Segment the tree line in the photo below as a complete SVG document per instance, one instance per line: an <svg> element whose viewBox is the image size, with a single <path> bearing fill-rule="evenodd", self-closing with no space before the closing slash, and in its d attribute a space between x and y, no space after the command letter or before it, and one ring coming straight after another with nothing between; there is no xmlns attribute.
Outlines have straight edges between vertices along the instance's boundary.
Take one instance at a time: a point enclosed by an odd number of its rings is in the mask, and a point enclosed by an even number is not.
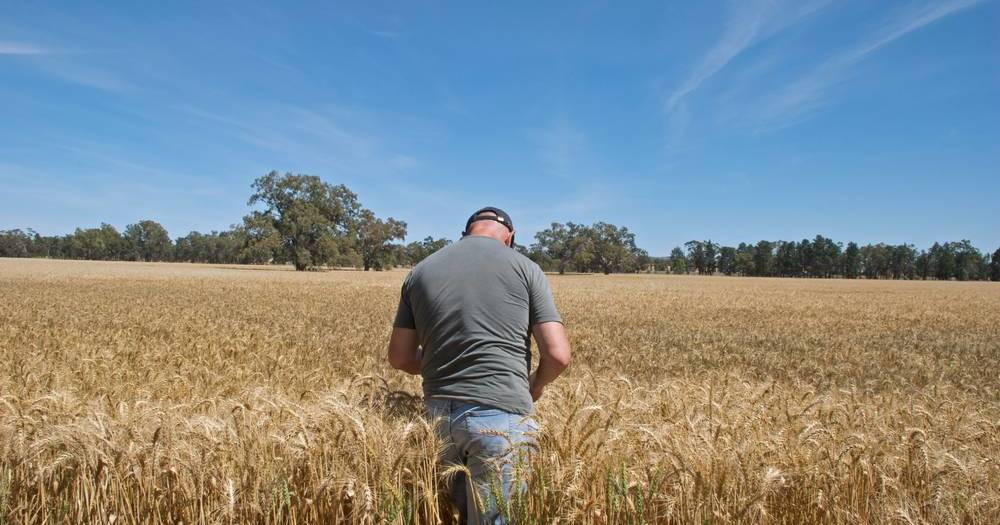
<svg viewBox="0 0 1000 525"><path fill-rule="evenodd" d="M690 241L685 244L686 253L678 247L661 264L677 273L717 273L733 275L776 277L855 278L883 279L1000 280L1000 248L991 255L983 254L967 240L955 242L935 243L927 250L917 250L913 244L892 245L884 243L861 245L850 241L845 245L818 234L814 239L804 239L800 241L760 241L755 244L742 243L736 247L722 246L710 241Z"/></svg>
<svg viewBox="0 0 1000 525"><path fill-rule="evenodd" d="M361 205L356 194L343 185L331 185L312 175L271 172L253 181L248 205L251 211L227 231L193 232L173 239L162 225L150 219L127 225L122 233L109 223L60 236L43 236L31 230L0 230L0 257L38 257L101 260L260 264L291 264L298 270L326 267L350 267L379 270L400 266L413 266L452 241L430 237L403 245L407 230L406 222L390 217L383 219ZM968 241L938 243L919 252L913 245L839 243L821 235L800 241L766 241L729 247L707 240L693 240L674 248L668 256L654 257L636 245L635 234L626 227L603 222L591 224L555 223L537 233L533 245L515 247L547 271L608 273L659 272L682 274L787 277L970 280L1000 280L1000 248L990 255L981 252Z"/></svg>
<svg viewBox="0 0 1000 525"><path fill-rule="evenodd" d="M737 246L723 246L710 240L693 240L674 248L667 257L649 257L646 252L635 248L633 235L622 227L614 239L627 241L608 245L609 236L601 234L616 227L602 223L589 226L571 223L555 223L538 233L528 255L548 271L605 272L655 271L679 274L758 276L763 277L863 278L878 279L1000 280L1000 248L990 255L981 252L967 240L934 244L927 250L917 250L913 244L893 245L882 243L859 246L856 242L840 243L821 235L799 241L760 241L754 244L741 243ZM610 261L601 254L608 250L619 255Z"/></svg>
<svg viewBox="0 0 1000 525"><path fill-rule="evenodd" d="M332 185L315 176L272 172L253 181L248 206L257 207L227 231L193 232L173 240L165 228L155 220L141 220L129 225L121 232L106 222L95 228L78 228L71 234L59 236L43 236L29 229L0 231L0 257L31 257L123 261L265 264L292 264L298 271L326 266L351 267L376 270L414 264L451 241L429 237L405 245L391 241L404 239L407 231L405 222L390 217L383 220L361 205L356 194L343 185Z"/></svg>
<svg viewBox="0 0 1000 525"><path fill-rule="evenodd" d="M648 270L653 260L646 251L636 246L634 234L626 228L599 221L591 226L567 222L566 224L552 223L550 227L536 233L535 242L530 248L521 249L524 253L547 271L557 271L561 274L567 271L603 273L626 273Z"/></svg>

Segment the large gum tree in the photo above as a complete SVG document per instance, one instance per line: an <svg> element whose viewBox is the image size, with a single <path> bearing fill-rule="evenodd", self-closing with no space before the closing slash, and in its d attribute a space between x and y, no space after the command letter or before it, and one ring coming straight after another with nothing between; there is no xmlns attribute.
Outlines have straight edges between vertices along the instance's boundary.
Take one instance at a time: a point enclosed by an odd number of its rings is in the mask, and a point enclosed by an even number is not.
<svg viewBox="0 0 1000 525"><path fill-rule="evenodd" d="M252 186L254 191L247 205L260 205L264 208L244 219L254 223L269 223L281 240L276 253L281 259L292 262L296 270L300 271L327 263L343 251L350 248L350 235L361 209L357 196L344 185L333 185L324 182L317 176L287 173L283 175L273 171L255 180Z"/></svg>

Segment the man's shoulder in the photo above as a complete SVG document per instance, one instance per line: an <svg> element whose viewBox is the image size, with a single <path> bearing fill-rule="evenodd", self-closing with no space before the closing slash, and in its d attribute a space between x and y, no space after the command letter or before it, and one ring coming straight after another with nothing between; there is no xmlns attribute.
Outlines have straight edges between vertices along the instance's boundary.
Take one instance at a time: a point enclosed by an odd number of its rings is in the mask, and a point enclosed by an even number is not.
<svg viewBox="0 0 1000 525"><path fill-rule="evenodd" d="M451 243L429 255L412 267L408 275L408 280L413 281L417 279L429 269L444 263L445 260L452 258L457 250L457 243ZM432 269L430 273L435 273Z"/></svg>
<svg viewBox="0 0 1000 525"><path fill-rule="evenodd" d="M509 250L512 254L513 259L520 265L526 269L532 271L532 272L543 273L543 271L539 265L534 261L520 252L512 249L513 250Z"/></svg>
<svg viewBox="0 0 1000 525"><path fill-rule="evenodd" d="M473 245L463 239L448 245L432 254L414 266L411 270L411 276L415 277L429 268L442 264L448 267L449 261L453 264L456 260L477 259L482 257L484 249L489 258L497 262L504 261L518 268L527 275L544 273L540 266L532 260L518 251L507 247L498 242L480 243Z"/></svg>

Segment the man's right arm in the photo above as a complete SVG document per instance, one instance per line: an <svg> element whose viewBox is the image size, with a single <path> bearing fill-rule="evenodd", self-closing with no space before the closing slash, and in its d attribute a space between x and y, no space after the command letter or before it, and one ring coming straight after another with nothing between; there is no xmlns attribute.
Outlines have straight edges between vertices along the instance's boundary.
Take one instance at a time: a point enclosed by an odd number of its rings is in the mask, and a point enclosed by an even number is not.
<svg viewBox="0 0 1000 525"><path fill-rule="evenodd" d="M545 386L552 382L568 367L570 360L570 346L561 317L556 307L548 280L539 266L532 264L528 273L529 279L529 320L532 334L539 348L539 366L529 379L529 387L532 398L536 401L541 397Z"/></svg>
<svg viewBox="0 0 1000 525"><path fill-rule="evenodd" d="M532 327L532 333L539 348L539 364L529 381L530 392L533 400L537 401L542 395L545 387L559 376L569 365L571 358L571 353L569 341L564 326L561 322L553 321L536 324Z"/></svg>

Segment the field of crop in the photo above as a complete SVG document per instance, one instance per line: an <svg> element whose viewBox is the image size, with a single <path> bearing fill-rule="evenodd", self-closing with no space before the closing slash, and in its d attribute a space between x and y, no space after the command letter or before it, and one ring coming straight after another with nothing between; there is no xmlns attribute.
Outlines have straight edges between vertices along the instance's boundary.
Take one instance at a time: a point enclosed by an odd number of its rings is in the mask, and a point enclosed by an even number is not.
<svg viewBox="0 0 1000 525"><path fill-rule="evenodd" d="M573 342L574 362L538 405L541 448L529 470L530 495L514 509L528 523L1000 523L1000 284L582 275L549 277ZM434 459L436 444L420 413L419 380L388 369L383 357L403 271L300 273L275 268L0 259L0 523L432 523L449 520Z"/></svg>

